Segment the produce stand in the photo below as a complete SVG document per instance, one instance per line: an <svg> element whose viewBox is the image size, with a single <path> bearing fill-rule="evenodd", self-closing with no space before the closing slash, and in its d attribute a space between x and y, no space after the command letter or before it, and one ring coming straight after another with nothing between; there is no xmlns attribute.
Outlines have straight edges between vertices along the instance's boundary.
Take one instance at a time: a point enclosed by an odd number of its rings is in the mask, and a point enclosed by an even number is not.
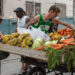
<svg viewBox="0 0 75 75"><path fill-rule="evenodd" d="M75 55L74 57L75 49L74 51L75 47L75 39L73 38L67 38L69 39L63 38L67 40L61 40L62 36L70 35L71 37L72 33L74 36L74 33L72 32L70 31L72 30L62 29L62 31L58 31L58 33L50 33L51 41L46 41L46 42L40 39L37 39L33 42L32 38L28 35L30 34L22 34L14 33L10 35L4 35L1 41L0 46L0 52L3 51L1 52L6 52L6 53L8 57L8 54L7 53L11 53L16 54L22 56L26 57L25 58L25 62L29 65L27 66L32 65L34 66L30 66L28 72L27 70L27 74L25 75L46 75L48 73L55 72L55 75L63 75L64 72L71 72L71 75L73 75L73 74L75 71L75 60L74 62L75 58L74 60ZM65 58L63 59L64 61L63 65L61 64L62 62L62 55L64 55L63 57ZM63 31L64 33L63 35L59 34ZM69 34L67 34L67 31L65 34L65 30L68 31ZM72 66L70 63L71 63L71 60L73 60ZM51 40L56 40L55 39L59 41L53 41ZM70 57L72 54L72 59ZM71 48L69 47L71 44ZM35 46L40 45L37 47ZM35 50L30 49L32 48ZM6 57L1 56L4 58ZM56 72L59 71L59 73ZM69 63L68 65L66 64ZM3 55L5 55L4 53ZM66 57L66 61L65 59ZM51 69L48 69L49 68Z"/></svg>
<svg viewBox="0 0 75 75"><path fill-rule="evenodd" d="M29 64L37 65L33 68L31 68L31 70L26 74L29 75L33 75L34 72L39 72L42 73L38 75L46 75L46 73L48 73L44 70L48 69L47 59L46 56L46 52L42 51L33 50L24 48L22 48L14 46L4 44L0 43L0 51L2 51L15 54L27 57L26 63L27 62ZM47 72L54 72L53 71L55 72L55 75L63 75L64 72L68 72L65 67L65 65L62 65L50 71ZM75 71L72 67L71 71L71 75L73 75L74 70ZM59 71L61 73L56 73L55 71ZM36 73L35 75L37 75Z"/></svg>

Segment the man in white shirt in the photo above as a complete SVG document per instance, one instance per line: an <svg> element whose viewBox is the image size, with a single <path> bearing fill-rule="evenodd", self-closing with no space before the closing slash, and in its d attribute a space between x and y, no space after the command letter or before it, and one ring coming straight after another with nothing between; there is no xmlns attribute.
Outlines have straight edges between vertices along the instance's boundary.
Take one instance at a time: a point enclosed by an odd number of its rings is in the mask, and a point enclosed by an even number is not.
<svg viewBox="0 0 75 75"><path fill-rule="evenodd" d="M30 20L30 19L27 15L26 17L26 12L21 8L20 7L15 10L13 11L16 12L17 20L16 28L15 32L17 32L18 28L25 28L25 26ZM22 55L21 59L23 68L22 66L23 70L21 71L24 72L24 69L26 72L27 68L27 65L24 61L25 59ZM22 74L23 75L23 72ZM24 74L25 75L25 72Z"/></svg>
<svg viewBox="0 0 75 75"><path fill-rule="evenodd" d="M16 12L17 20L16 30L14 31L17 31L17 28L25 28L25 26L30 20L30 19L27 15L26 17L26 13L23 9L19 7L20 8L18 8L15 10L13 11Z"/></svg>

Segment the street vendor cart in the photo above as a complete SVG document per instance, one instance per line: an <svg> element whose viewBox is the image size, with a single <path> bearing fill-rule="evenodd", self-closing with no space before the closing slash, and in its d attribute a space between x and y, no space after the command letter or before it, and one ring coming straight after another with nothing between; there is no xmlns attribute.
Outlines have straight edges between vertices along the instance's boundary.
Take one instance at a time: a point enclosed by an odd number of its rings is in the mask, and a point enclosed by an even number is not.
<svg viewBox="0 0 75 75"><path fill-rule="evenodd" d="M51 72L53 72L54 70L55 74L56 75L63 75L63 72L67 72L64 66L57 67L56 69L52 70L45 71L49 68L48 67L46 55L46 52L42 51L31 50L24 48L17 47L15 46L7 45L0 43L0 51L2 51L15 54L27 57L29 58L25 61L29 64L35 65L32 69L31 67L27 74L28 75L46 75L46 73ZM74 69L72 69L71 74L72 75L73 75ZM56 73L55 71L58 71L56 70L60 71L60 73Z"/></svg>
<svg viewBox="0 0 75 75"><path fill-rule="evenodd" d="M17 33L14 33L10 35L4 35L2 39L2 42L0 44L0 51L6 52L6 54L9 53L11 53L26 57L26 58L25 62L29 65L33 65L28 67L30 68L29 69L26 74L29 75L45 75L50 72L51 74L51 72L55 72L55 75L63 75L64 72L71 72L71 75L73 75L73 72L75 72L75 49L74 51L75 47L75 41L74 37L70 37L66 39L62 40L61 39L63 35L65 38L66 34L67 36L71 36L72 35L72 31L67 29L61 29L63 30L56 32L58 33L50 33L49 37L50 36L49 40L51 37L51 40L47 41L45 41L41 39L37 38L39 39L34 40L34 43L31 37L30 38L30 34L26 33L21 34ZM65 63L61 64L62 60L63 60L65 59ZM47 39L47 36L44 37ZM73 31L73 35L75 34ZM63 33L61 36L62 31ZM56 72L59 71L59 73ZM39 49L40 46L40 51ZM64 59L63 58L64 56Z"/></svg>

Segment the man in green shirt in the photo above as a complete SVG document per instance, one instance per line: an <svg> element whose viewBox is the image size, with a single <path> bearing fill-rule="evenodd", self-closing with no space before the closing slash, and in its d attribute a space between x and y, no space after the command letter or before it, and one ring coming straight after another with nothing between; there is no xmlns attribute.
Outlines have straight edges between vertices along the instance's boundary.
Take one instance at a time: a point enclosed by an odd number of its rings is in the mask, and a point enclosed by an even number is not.
<svg viewBox="0 0 75 75"><path fill-rule="evenodd" d="M53 23L54 23L66 26L66 27L71 29L74 30L74 28L70 25L61 21L60 21L56 19L55 19L60 12L60 9L56 6L54 5L50 7L48 12L45 14L44 15L40 14L35 16L30 22L30 23L26 25L26 29L27 28L30 26L34 26L32 27L36 28L40 27L42 31L46 32L47 33L52 22Z"/></svg>

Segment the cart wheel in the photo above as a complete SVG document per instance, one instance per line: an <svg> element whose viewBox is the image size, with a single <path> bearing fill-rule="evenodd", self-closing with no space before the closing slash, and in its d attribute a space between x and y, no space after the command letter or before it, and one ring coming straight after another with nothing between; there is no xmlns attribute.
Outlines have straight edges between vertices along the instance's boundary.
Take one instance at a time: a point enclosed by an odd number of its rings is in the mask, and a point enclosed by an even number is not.
<svg viewBox="0 0 75 75"><path fill-rule="evenodd" d="M30 69L30 71L28 71L26 75L46 75L46 73L42 68L38 67L33 67L35 68Z"/></svg>
<svg viewBox="0 0 75 75"><path fill-rule="evenodd" d="M9 55L9 53L8 52L0 51L0 60L2 60L8 57Z"/></svg>

